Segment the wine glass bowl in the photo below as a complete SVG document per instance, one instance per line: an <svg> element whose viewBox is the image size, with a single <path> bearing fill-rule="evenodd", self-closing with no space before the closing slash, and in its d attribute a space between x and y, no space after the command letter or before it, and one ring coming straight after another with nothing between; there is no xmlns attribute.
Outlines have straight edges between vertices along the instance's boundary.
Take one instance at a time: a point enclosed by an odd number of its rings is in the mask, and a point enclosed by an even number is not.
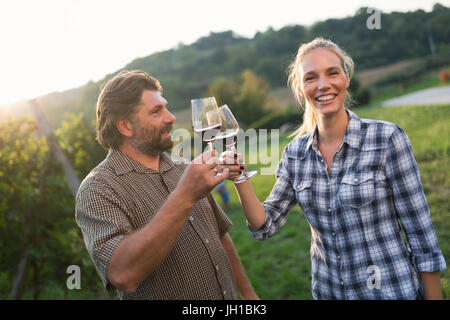
<svg viewBox="0 0 450 320"><path fill-rule="evenodd" d="M239 125L236 119L231 111L226 104L218 108L222 124L221 126L220 133L214 139L222 139L226 147L230 149L233 153L236 153L236 149L235 147L237 140L237 135L239 131ZM236 184L241 183L248 180L257 174L257 171L253 171L249 172L243 171L240 176L239 176L232 181Z"/></svg>
<svg viewBox="0 0 450 320"><path fill-rule="evenodd" d="M220 139L224 140L225 146L230 147L236 143L236 137L239 131L239 125L233 114L226 104L219 107L219 112L221 119L222 123L221 130L218 136L216 136L216 139ZM231 142L229 142L230 138L233 138Z"/></svg>
<svg viewBox="0 0 450 320"><path fill-rule="evenodd" d="M220 132L222 123L218 108L217 103L214 97L206 97L208 98L192 99L191 102L191 119L192 125L194 132L200 135L203 141L207 142L211 150L213 150L212 144L215 139L217 134Z"/></svg>

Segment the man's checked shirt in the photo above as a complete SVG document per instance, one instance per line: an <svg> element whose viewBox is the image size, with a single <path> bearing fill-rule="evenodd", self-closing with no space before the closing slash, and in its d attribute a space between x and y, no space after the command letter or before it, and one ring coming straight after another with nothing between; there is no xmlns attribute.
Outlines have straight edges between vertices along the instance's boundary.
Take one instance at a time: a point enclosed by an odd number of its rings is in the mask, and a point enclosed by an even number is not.
<svg viewBox="0 0 450 320"><path fill-rule="evenodd" d="M176 187L187 165L174 163L169 155L164 152L160 154L160 170L156 171L145 166L121 151L111 148L105 160L100 164L83 180L76 198L76 221L82 231L86 246L104 285L109 290L114 289L107 276L107 270L111 258L121 240L150 222L167 200L170 194ZM172 248L164 260L152 274L142 282L135 292L130 294L117 289L121 299L128 300L152 299L157 300L208 300L237 299L237 292L235 280L230 261L220 240L232 226L231 221L217 204L212 195L207 196L196 202L184 227L179 234ZM149 246L148 250L158 250Z"/></svg>
<svg viewBox="0 0 450 320"><path fill-rule="evenodd" d="M313 299L416 299L419 283L418 272L442 271L446 266L432 223L428 206L419 177L419 172L408 137L400 127L391 123L359 118L348 109L349 121L342 145L334 156L329 176L326 164L318 149L316 130L293 140L284 150L277 172L277 181L270 195L263 204L266 212L265 224L257 230L249 228L257 240L264 240L276 234L286 221L288 212L299 203L311 227L312 233L311 253L312 291ZM410 248L405 245L401 235L401 225L405 231Z"/></svg>

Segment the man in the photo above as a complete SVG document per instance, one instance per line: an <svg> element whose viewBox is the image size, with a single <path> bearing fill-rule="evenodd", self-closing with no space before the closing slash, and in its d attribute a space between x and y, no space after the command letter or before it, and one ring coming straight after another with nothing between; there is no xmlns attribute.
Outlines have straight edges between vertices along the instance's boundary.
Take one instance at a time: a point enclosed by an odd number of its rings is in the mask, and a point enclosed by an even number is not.
<svg viewBox="0 0 450 320"><path fill-rule="evenodd" d="M111 290L114 286L122 299L236 299L238 292L243 299L257 299L227 232L232 223L218 206L210 192L213 188L227 177L228 169L224 170L220 176L216 176L218 160L213 152L207 152L199 156L189 165L174 163L164 151L172 147L170 131L176 118L167 110L167 102L161 95L162 89L158 80L141 71L122 71L108 82L99 95L97 106L97 141L110 150L106 158L82 182L76 198L76 221L82 231L87 249L106 288Z"/></svg>

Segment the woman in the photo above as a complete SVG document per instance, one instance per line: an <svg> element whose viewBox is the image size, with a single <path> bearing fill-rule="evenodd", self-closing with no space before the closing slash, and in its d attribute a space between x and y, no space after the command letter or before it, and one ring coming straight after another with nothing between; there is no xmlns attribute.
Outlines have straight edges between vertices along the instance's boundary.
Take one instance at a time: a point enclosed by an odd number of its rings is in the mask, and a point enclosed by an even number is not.
<svg viewBox="0 0 450 320"><path fill-rule="evenodd" d="M447 268L431 222L428 206L420 181L419 172L407 135L399 126L386 122L359 118L344 106L350 100L347 91L353 71L353 60L332 41L318 38L300 47L295 60L290 67L289 83L294 94L305 107L303 124L297 131L297 136L284 150L277 172L277 180L270 195L264 202L260 203L249 181L235 185L250 229L256 239L264 240L276 234L286 221L288 212L299 203L310 225L312 233L311 256L312 268L312 292L314 299L417 299L421 282L426 299L442 299L439 271ZM239 174L241 164L230 166L230 180ZM411 249L407 248L401 237L401 225L404 229Z"/></svg>

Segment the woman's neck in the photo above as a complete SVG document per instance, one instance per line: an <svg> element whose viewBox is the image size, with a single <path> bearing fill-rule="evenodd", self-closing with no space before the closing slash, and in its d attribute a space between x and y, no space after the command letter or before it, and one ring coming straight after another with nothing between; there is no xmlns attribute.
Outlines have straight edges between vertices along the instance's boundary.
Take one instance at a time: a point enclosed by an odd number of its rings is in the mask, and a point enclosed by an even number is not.
<svg viewBox="0 0 450 320"><path fill-rule="evenodd" d="M341 143L344 137L347 128L348 122L348 116L346 111L343 106L336 114L328 116L318 117L318 142L329 145L332 144Z"/></svg>

